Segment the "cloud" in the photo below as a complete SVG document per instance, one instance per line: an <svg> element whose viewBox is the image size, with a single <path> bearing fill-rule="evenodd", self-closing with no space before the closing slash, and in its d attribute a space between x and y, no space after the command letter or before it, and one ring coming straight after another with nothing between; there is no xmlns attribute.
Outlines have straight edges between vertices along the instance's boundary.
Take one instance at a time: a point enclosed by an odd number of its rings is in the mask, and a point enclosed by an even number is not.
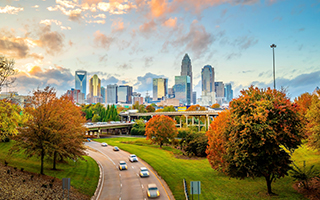
<svg viewBox="0 0 320 200"><path fill-rule="evenodd" d="M150 21L145 23L139 27L140 32L145 33L150 33L156 30L156 24L154 20L152 20Z"/></svg>
<svg viewBox="0 0 320 200"><path fill-rule="evenodd" d="M298 76L291 79L283 78L284 77L276 78L276 88L278 89L283 88L287 89L289 96L292 99L306 92L308 92L312 93L315 87L319 86L320 84L319 79L320 81L320 70L309 73L298 75ZM273 88L273 80L269 81L271 82L265 82L255 81L246 86L241 85L237 87L235 92L238 93L241 89L246 88L252 85L263 88L267 88L268 87Z"/></svg>
<svg viewBox="0 0 320 200"><path fill-rule="evenodd" d="M203 54L207 53L209 48L214 41L214 38L212 34L207 32L204 26L200 24L199 24L197 20L195 20L191 23L190 28L188 33L182 34L175 40L171 41L167 41L164 43L163 50L165 51L169 46L170 45L175 48L180 47L185 48L184 52L188 51L192 51L193 54L195 59L200 58Z"/></svg>
<svg viewBox="0 0 320 200"><path fill-rule="evenodd" d="M106 18L106 15L105 14L100 14L92 16L94 18L104 18L102 19Z"/></svg>
<svg viewBox="0 0 320 200"><path fill-rule="evenodd" d="M48 54L53 55L60 53L64 46L64 34L59 33L56 31L51 31L51 27L50 25L46 25L48 26L40 27L40 32L39 36L38 45L39 46L44 48Z"/></svg>
<svg viewBox="0 0 320 200"><path fill-rule="evenodd" d="M234 40L233 44L243 50L243 49L247 49L252 46L253 46L258 43L258 39L256 39L252 36L241 36L243 37L239 37L235 40Z"/></svg>
<svg viewBox="0 0 320 200"><path fill-rule="evenodd" d="M51 19L44 19L46 20L42 20L41 19L40 24L51 25L53 23L57 24L55 25L60 25L63 23L57 20Z"/></svg>
<svg viewBox="0 0 320 200"><path fill-rule="evenodd" d="M89 20L85 22L88 23L92 23L101 24L105 24L105 20Z"/></svg>
<svg viewBox="0 0 320 200"><path fill-rule="evenodd" d="M168 4L167 0L152 0L148 2L148 3L150 7L151 11L153 17L159 17L171 11L171 9Z"/></svg>
<svg viewBox="0 0 320 200"><path fill-rule="evenodd" d="M134 90L138 92L144 92L149 91L149 94L152 91L153 87L153 78L165 78L165 76L164 75L160 75L149 73L147 73L143 76L139 76L138 75L137 80L133 86L134 86Z"/></svg>
<svg viewBox="0 0 320 200"><path fill-rule="evenodd" d="M133 8L135 8L137 7L130 2L125 0L124 1L118 0L120 1L114 0L113 0L108 3L104 2L99 2L97 5L97 9L98 9L105 12L109 12L111 14L118 14L118 15L127 13L127 11Z"/></svg>
<svg viewBox="0 0 320 200"><path fill-rule="evenodd" d="M110 76L106 78L102 78L101 80L101 84L104 88L105 87L110 84L114 84L121 85L127 84L128 82L123 80L117 79L117 78L113 76Z"/></svg>
<svg viewBox="0 0 320 200"><path fill-rule="evenodd" d="M7 5L4 7L0 7L0 13L15 14L19 14L17 13L24 10L24 8L11 6L9 5Z"/></svg>
<svg viewBox="0 0 320 200"><path fill-rule="evenodd" d="M30 57L32 57L37 60L41 60L41 62L44 58L45 57L40 54L32 53L31 52Z"/></svg>
<svg viewBox="0 0 320 200"><path fill-rule="evenodd" d="M117 18L119 19L114 20L111 26L112 27L112 31L113 33L116 32L122 32L124 29L124 23L121 18Z"/></svg>
<svg viewBox="0 0 320 200"><path fill-rule="evenodd" d="M173 18L170 18L163 23L163 25L169 27L173 28L176 27L177 21L177 17Z"/></svg>
<svg viewBox="0 0 320 200"><path fill-rule="evenodd" d="M152 65L153 61L153 57L146 57L144 58L145 66L146 68L150 67Z"/></svg>
<svg viewBox="0 0 320 200"><path fill-rule="evenodd" d="M120 65L119 64L118 68L123 70L127 70L132 68L133 67L129 64L125 64L127 63Z"/></svg>
<svg viewBox="0 0 320 200"><path fill-rule="evenodd" d="M102 33L101 34L100 30L97 30L94 34L94 42L97 47L101 47L107 49L107 50L109 49L111 44L114 40L114 38L110 37L108 37Z"/></svg>
<svg viewBox="0 0 320 200"><path fill-rule="evenodd" d="M2 36L0 32L0 53L7 55L11 57L18 58L26 58L29 53L29 47L28 43L27 38L17 38L13 36L5 37L7 36Z"/></svg>
<svg viewBox="0 0 320 200"><path fill-rule="evenodd" d="M55 66L48 69L43 69L37 66L33 66L29 72L21 72L16 75L16 80L14 84L15 87L19 93L23 94L27 94L38 87L40 88L44 88L45 86L49 85L53 87L57 90L60 95L65 93L68 89L71 89L71 87L74 87L74 77L70 70L59 66Z"/></svg>
<svg viewBox="0 0 320 200"><path fill-rule="evenodd" d="M82 14L82 9L78 8L74 9L70 9L68 10L62 6L61 5L57 5L54 7L51 6L46 8L50 11L55 11L60 10L61 12L69 17L69 20L74 21L80 21L81 17L82 19L81 12ZM71 7L66 7L69 8ZM60 2L62 2L61 0Z"/></svg>

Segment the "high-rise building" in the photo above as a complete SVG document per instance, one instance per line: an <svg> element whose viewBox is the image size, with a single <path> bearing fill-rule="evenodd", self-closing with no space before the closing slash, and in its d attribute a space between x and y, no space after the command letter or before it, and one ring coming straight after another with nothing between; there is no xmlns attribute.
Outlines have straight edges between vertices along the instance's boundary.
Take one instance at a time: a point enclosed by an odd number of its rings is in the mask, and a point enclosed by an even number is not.
<svg viewBox="0 0 320 200"><path fill-rule="evenodd" d="M225 83L225 93L224 91L226 101L228 102L232 101L233 97L233 92L231 83L227 83L226 85Z"/></svg>
<svg viewBox="0 0 320 200"><path fill-rule="evenodd" d="M165 99L163 98L167 97L168 91L168 79L164 78L153 78L153 100L155 101Z"/></svg>
<svg viewBox="0 0 320 200"><path fill-rule="evenodd" d="M193 105L196 105L198 103L196 101L197 97L196 99L197 94L195 90L192 94L192 98L193 102L192 101Z"/></svg>
<svg viewBox="0 0 320 200"><path fill-rule="evenodd" d="M114 85L107 85L107 104L117 104L118 102L118 97L117 95L118 91L118 87L115 83Z"/></svg>
<svg viewBox="0 0 320 200"><path fill-rule="evenodd" d="M190 78L190 87L189 89L190 93L189 91L190 97L190 102L194 102L192 100L193 84L193 80L192 69L191 60L188 55L189 54L185 54L185 55L182 61L181 70L181 74L179 75L184 76L189 76Z"/></svg>
<svg viewBox="0 0 320 200"><path fill-rule="evenodd" d="M175 98L174 85L173 87L168 89L168 98L171 99Z"/></svg>
<svg viewBox="0 0 320 200"><path fill-rule="evenodd" d="M104 91L106 91L105 87L101 87L101 96L103 100L103 103L106 103L106 92Z"/></svg>
<svg viewBox="0 0 320 200"><path fill-rule="evenodd" d="M216 102L215 97L215 88L214 75L215 77L214 71L214 67L213 69L211 65L205 65L202 69L201 73L202 85L201 104L201 105L205 106L209 106L215 103Z"/></svg>
<svg viewBox="0 0 320 200"><path fill-rule="evenodd" d="M66 94L71 97L74 101L76 103L80 104L84 104L85 102L85 97L84 93L83 93L78 89L73 89L73 87L70 91L69 89Z"/></svg>
<svg viewBox="0 0 320 200"><path fill-rule="evenodd" d="M175 98L178 99L181 104L191 105L190 104L191 100L190 85L191 85L190 81L190 77L186 75L184 76L175 76L175 84L174 88L175 94Z"/></svg>
<svg viewBox="0 0 320 200"><path fill-rule="evenodd" d="M89 80L89 94L87 96L88 100L88 103L102 103L103 101L103 99L101 95L101 81L96 74Z"/></svg>
<svg viewBox="0 0 320 200"><path fill-rule="evenodd" d="M127 104L131 104L132 102L132 87L127 85L123 85L118 87L118 93L117 91L118 97L118 102L120 103Z"/></svg>
<svg viewBox="0 0 320 200"><path fill-rule="evenodd" d="M75 74L75 89L78 90L83 93L86 98L87 79L87 72L85 71L76 71Z"/></svg>
<svg viewBox="0 0 320 200"><path fill-rule="evenodd" d="M224 83L222 82L215 82L215 86L216 100L218 104L222 105L225 101L224 87Z"/></svg>

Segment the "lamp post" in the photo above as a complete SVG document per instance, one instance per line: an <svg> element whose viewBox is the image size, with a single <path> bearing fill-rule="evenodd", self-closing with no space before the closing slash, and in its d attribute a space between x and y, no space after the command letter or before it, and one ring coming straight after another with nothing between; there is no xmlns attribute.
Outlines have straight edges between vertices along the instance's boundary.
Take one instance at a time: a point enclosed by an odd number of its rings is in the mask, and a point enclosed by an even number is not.
<svg viewBox="0 0 320 200"><path fill-rule="evenodd" d="M275 78L275 57L274 48L276 48L276 46L277 45L273 44L269 46L273 49L273 75L274 85L274 89L276 89Z"/></svg>

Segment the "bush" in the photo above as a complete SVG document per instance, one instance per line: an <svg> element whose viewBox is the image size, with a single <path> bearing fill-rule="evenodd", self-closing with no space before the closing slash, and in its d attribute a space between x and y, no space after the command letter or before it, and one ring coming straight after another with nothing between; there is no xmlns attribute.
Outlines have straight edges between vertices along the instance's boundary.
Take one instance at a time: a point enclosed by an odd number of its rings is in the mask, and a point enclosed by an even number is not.
<svg viewBox="0 0 320 200"><path fill-rule="evenodd" d="M180 138L185 138L189 132L189 130L185 128L180 128L182 129L178 129L178 133L177 137Z"/></svg>
<svg viewBox="0 0 320 200"><path fill-rule="evenodd" d="M208 144L208 139L205 133L201 132L195 133L196 132L191 132L187 134L186 137L182 138L182 139L180 142L183 151L184 150L189 156L193 156L194 155L200 157L205 157L207 156L206 152L206 148Z"/></svg>
<svg viewBox="0 0 320 200"><path fill-rule="evenodd" d="M133 135L144 135L145 133L145 128L139 128L133 127L130 132L132 136Z"/></svg>
<svg viewBox="0 0 320 200"><path fill-rule="evenodd" d="M294 168L292 168L292 174L291 176L295 179L293 180L297 180L301 182L303 187L304 188L308 190L310 185L310 180L314 177L316 177L319 173L314 168L313 170L314 166L313 164L309 169L306 168L306 164L304 160L302 169L298 167L294 162L293 164Z"/></svg>

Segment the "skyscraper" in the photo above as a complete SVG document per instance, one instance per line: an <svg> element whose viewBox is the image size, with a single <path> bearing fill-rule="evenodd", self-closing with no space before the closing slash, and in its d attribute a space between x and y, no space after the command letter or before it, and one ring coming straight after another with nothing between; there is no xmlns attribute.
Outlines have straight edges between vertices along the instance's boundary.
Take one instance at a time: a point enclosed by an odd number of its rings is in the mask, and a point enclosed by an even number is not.
<svg viewBox="0 0 320 200"><path fill-rule="evenodd" d="M228 102L232 101L233 97L233 92L231 83L227 83L226 85L225 83L225 92L224 92L227 103Z"/></svg>
<svg viewBox="0 0 320 200"><path fill-rule="evenodd" d="M165 97L167 97L168 93L168 79L164 78L153 78L153 99L154 101L161 100Z"/></svg>
<svg viewBox="0 0 320 200"><path fill-rule="evenodd" d="M118 103L118 99L117 94L118 87L115 83L114 85L107 85L107 103L110 104L116 104Z"/></svg>
<svg viewBox="0 0 320 200"><path fill-rule="evenodd" d="M102 103L103 101L101 94L101 81L96 74L89 80L89 94L87 96L88 100L88 103Z"/></svg>
<svg viewBox="0 0 320 200"><path fill-rule="evenodd" d="M202 69L201 73L202 85L202 93L201 98L202 100L201 105L209 106L215 103L215 93L214 70L211 65L205 65Z"/></svg>
<svg viewBox="0 0 320 200"><path fill-rule="evenodd" d="M215 82L215 88L216 96L216 100L218 104L222 105L222 102L223 104L225 100L224 89L224 83L222 82Z"/></svg>
<svg viewBox="0 0 320 200"><path fill-rule="evenodd" d="M190 105L191 95L192 95L190 92L190 77L186 75L187 76L175 76L175 84L174 88L175 94L175 99L178 99L181 104L183 104Z"/></svg>
<svg viewBox="0 0 320 200"><path fill-rule="evenodd" d="M127 85L122 85L118 87L118 102L120 103L127 104L131 104L132 102L132 87Z"/></svg>
<svg viewBox="0 0 320 200"><path fill-rule="evenodd" d="M190 86L189 90L190 96L190 102L194 102L192 100L193 84L192 68L191 61L188 55L189 54L185 54L185 55L182 61L181 70L181 76L189 76L190 78Z"/></svg>
<svg viewBox="0 0 320 200"><path fill-rule="evenodd" d="M80 90L80 92L84 93L85 98L86 97L86 93L87 81L87 72L85 71L76 71L75 74L75 88L76 90Z"/></svg>
<svg viewBox="0 0 320 200"><path fill-rule="evenodd" d="M104 91L106 91L105 88L106 87L101 87L101 96L103 100L103 103L106 103L106 92Z"/></svg>

